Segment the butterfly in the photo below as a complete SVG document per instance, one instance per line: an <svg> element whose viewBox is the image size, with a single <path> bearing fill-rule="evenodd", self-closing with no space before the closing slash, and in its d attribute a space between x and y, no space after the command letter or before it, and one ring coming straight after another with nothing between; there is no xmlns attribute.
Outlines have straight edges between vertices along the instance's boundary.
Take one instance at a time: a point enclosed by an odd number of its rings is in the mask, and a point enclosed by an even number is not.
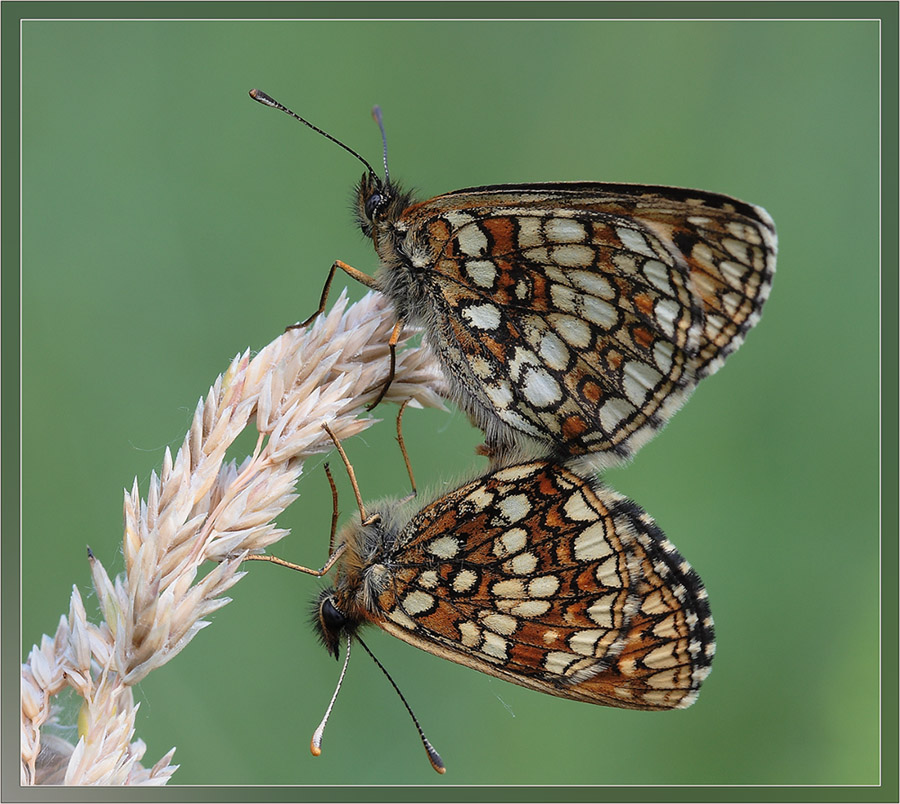
<svg viewBox="0 0 900 804"><path fill-rule="evenodd" d="M715 647L713 623L703 582L646 512L622 495L553 461L540 460L496 468L412 512L408 502L387 502L364 510L338 534L330 563L336 567L333 585L321 591L314 604L314 624L321 642L335 658L342 643L370 624L432 654L534 690L569 699L615 707L649 710L684 708L693 704L710 669Z"/></svg>
<svg viewBox="0 0 900 804"><path fill-rule="evenodd" d="M443 774L445 767L396 684L362 639L361 630L372 625L424 651L530 689L568 699L614 707L657 711L690 707L709 673L715 650L714 626L704 585L697 574L650 517L637 504L580 471L577 457L567 465L551 460L530 460L497 467L422 506L415 499L415 486L400 428L403 404L396 427L414 494L365 507L347 454L327 424L322 425L345 462L360 512L335 535L337 492L326 465L334 502L329 559L318 571L266 554L246 556L248 560L270 561L320 578L333 571L333 582L313 600L312 621L319 640L336 659L346 645L344 665L334 694L310 744L313 755L320 755L323 732L347 670L352 645L358 641L392 683L411 716L434 769Z"/></svg>
<svg viewBox="0 0 900 804"><path fill-rule="evenodd" d="M599 468L626 461L666 423L704 377L716 372L758 321L772 285L778 243L773 221L764 209L724 195L674 187L590 182L498 185L462 189L420 202L389 178L385 148L385 176L382 180L359 154L260 91L251 90L253 99L284 111L340 145L367 166L355 193L360 230L372 241L382 265L373 278L338 260L331 269L317 314L322 311L336 268L389 297L399 319L390 343L393 349L404 322L424 328L426 339L442 364L453 399L486 435L486 451L499 465L524 444L556 458L590 454Z"/></svg>

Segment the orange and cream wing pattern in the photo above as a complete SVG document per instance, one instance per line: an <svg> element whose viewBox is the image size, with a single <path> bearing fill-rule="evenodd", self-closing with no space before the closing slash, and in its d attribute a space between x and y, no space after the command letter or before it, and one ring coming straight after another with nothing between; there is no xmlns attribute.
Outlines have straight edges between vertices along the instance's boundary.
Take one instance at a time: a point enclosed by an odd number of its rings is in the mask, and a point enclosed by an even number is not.
<svg viewBox="0 0 900 804"><path fill-rule="evenodd" d="M402 215L410 239L424 244L424 299L438 299L452 337L433 339L444 360L458 373L470 399L460 401L489 434L494 416L509 429L554 444L559 455L609 452L611 459L629 457L669 419L703 377L717 370L759 319L774 276L776 241L772 220L762 209L725 196L676 188L584 183L543 185L504 185L457 191L408 208Z"/></svg>
<svg viewBox="0 0 900 804"><path fill-rule="evenodd" d="M560 465L541 461L504 467L466 485L424 508L399 532L395 549L385 559L391 575L366 618L403 640L434 654L533 689L567 698L625 708L666 709L690 706L709 670L714 650L713 626L702 581L644 512L616 492L585 480Z"/></svg>

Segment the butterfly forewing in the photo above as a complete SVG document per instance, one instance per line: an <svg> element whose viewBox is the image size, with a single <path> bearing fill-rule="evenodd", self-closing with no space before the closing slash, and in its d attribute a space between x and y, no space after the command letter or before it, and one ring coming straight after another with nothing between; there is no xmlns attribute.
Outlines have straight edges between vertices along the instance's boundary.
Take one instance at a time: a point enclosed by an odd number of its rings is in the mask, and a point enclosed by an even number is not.
<svg viewBox="0 0 900 804"><path fill-rule="evenodd" d="M673 415L700 378L714 372L738 346L759 317L774 274L775 236L771 220L763 210L724 196L677 188L582 183L546 185L505 185L457 191L405 209L395 224L394 252L381 282L407 316L430 323L431 341L449 370L460 403L499 447L514 443L520 433L550 443L559 454L608 453L608 463L630 455ZM409 304L409 289L395 281L398 260L416 269L418 305Z"/></svg>
<svg viewBox="0 0 900 804"><path fill-rule="evenodd" d="M713 650L711 621L701 581L651 521L637 506L609 489L588 482L559 465L544 461L506 467L464 486L426 507L403 528L386 563L391 573L367 618L400 638L430 652L530 688L563 697L628 708L663 709L689 705L708 670Z"/></svg>

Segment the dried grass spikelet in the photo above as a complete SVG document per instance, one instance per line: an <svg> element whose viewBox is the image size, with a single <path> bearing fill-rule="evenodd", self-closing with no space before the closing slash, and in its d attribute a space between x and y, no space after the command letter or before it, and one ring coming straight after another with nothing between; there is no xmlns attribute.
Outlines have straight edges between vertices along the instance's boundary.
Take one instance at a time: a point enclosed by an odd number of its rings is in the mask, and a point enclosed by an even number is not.
<svg viewBox="0 0 900 804"><path fill-rule="evenodd" d="M225 592L245 574L238 569L246 555L260 553L287 534L273 521L297 496L295 489L305 458L333 447L321 424L327 423L341 441L366 429L377 419L356 417L374 400L387 376L392 315L382 296L372 293L351 307L343 293L330 314L319 317L311 328L288 330L251 359L248 351L236 357L197 406L190 431L174 458L167 448L160 476L152 475L146 501L140 498L136 481L125 497L124 573L111 580L99 560L90 555L93 581L103 618L99 624L89 623L77 588L73 588L68 616L62 616L54 637L44 636L22 667L22 784L165 784L177 767L170 764L174 748L149 769L140 764L146 746L134 736L135 705L131 688L151 671L172 659L209 621L204 618L230 601ZM427 348L398 349L395 377L385 399L440 408L444 382ZM52 719L51 698L69 686L83 699L76 745L40 731ZM252 420L260 433L254 452L239 465L223 461L227 448ZM206 560L217 563L198 581L198 572Z"/></svg>

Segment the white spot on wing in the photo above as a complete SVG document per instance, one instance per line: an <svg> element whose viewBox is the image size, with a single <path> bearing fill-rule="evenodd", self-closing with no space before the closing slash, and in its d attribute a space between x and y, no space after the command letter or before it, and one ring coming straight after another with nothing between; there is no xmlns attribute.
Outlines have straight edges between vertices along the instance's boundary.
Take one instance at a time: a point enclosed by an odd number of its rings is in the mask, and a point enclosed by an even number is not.
<svg viewBox="0 0 900 804"><path fill-rule="evenodd" d="M503 566L505 571L518 575L530 575L536 568L538 561L536 556L529 552L523 552L505 562Z"/></svg>
<svg viewBox="0 0 900 804"><path fill-rule="evenodd" d="M510 523L517 522L529 513L531 506L527 496L523 494L507 495L498 501L497 506L503 517Z"/></svg>
<svg viewBox="0 0 900 804"><path fill-rule="evenodd" d="M472 588L477 580L477 576L472 570L464 569L457 573L452 582L452 587L455 592L460 593L467 591Z"/></svg>
<svg viewBox="0 0 900 804"><path fill-rule="evenodd" d="M460 547L459 541L455 538L451 536L442 536L434 539L426 545L426 551L440 558L447 559L455 557L459 551Z"/></svg>
<svg viewBox="0 0 900 804"><path fill-rule="evenodd" d="M431 609L434 604L434 597L420 590L414 590L405 596L403 600L403 608L408 614L415 615Z"/></svg>
<svg viewBox="0 0 900 804"><path fill-rule="evenodd" d="M585 245L570 244L552 247L551 255L554 262L561 267L575 268L591 265L595 257L595 251L590 247Z"/></svg>
<svg viewBox="0 0 900 804"><path fill-rule="evenodd" d="M499 538L494 541L493 553L499 557L504 557L520 551L526 546L527 532L521 528L514 528L502 534Z"/></svg>
<svg viewBox="0 0 900 804"><path fill-rule="evenodd" d="M560 338L554 332L546 332L542 337L540 342L539 349L540 356L550 368L559 371L566 369L569 359L569 350Z"/></svg>
<svg viewBox="0 0 900 804"><path fill-rule="evenodd" d="M586 240L587 236L584 226L579 222L569 218L562 218L554 217L545 221L544 228L545 234L548 240L558 243L569 243L582 242Z"/></svg>
<svg viewBox="0 0 900 804"><path fill-rule="evenodd" d="M506 636L510 635L516 630L517 624L516 618L508 615L491 613L481 617L481 621L485 627L494 632Z"/></svg>
<svg viewBox="0 0 900 804"><path fill-rule="evenodd" d="M599 412L600 422L605 432L611 433L621 424L623 420L630 416L635 412L635 408L624 399L616 398L611 398L604 403Z"/></svg>
<svg viewBox="0 0 900 804"><path fill-rule="evenodd" d="M656 257L655 253L649 245L641 233L633 229L622 227L617 227L616 231L625 248L649 257Z"/></svg>
<svg viewBox="0 0 900 804"><path fill-rule="evenodd" d="M465 270L470 279L477 285L484 288L492 288L494 284L497 274L497 270L495 266L492 262L485 260L470 260L465 263Z"/></svg>
<svg viewBox="0 0 900 804"><path fill-rule="evenodd" d="M571 519L575 521L591 521L596 520L597 514L592 507L589 506L581 490L579 489L572 493L569 497L564 506L564 513Z"/></svg>
<svg viewBox="0 0 900 804"><path fill-rule="evenodd" d="M483 330L496 330L500 324L501 319L500 310L495 305L488 303L476 305L471 305L462 309L462 316L468 320L473 327Z"/></svg>
<svg viewBox="0 0 900 804"><path fill-rule="evenodd" d="M526 378L522 386L522 392L526 400L534 407L540 409L546 408L560 401L562 397L562 391L556 380L547 372L539 368L531 368L527 373Z"/></svg>
<svg viewBox="0 0 900 804"><path fill-rule="evenodd" d="M483 639L483 643L481 647L481 651L489 656L504 660L507 659L507 647L508 643L506 639L492 632L485 632Z"/></svg>
<svg viewBox="0 0 900 804"><path fill-rule="evenodd" d="M560 584L559 579L553 575L548 575L531 580L528 585L528 596L535 598L547 598L553 596L558 591Z"/></svg>
<svg viewBox="0 0 900 804"><path fill-rule="evenodd" d="M511 608L511 612L518 617L528 618L540 616L548 611L551 604L546 600L529 600L524 602L518 603Z"/></svg>
<svg viewBox="0 0 900 804"><path fill-rule="evenodd" d="M461 228L457 233L456 237L461 252L466 255L475 257L484 255L488 248L488 242L486 236L477 223L469 223Z"/></svg>
<svg viewBox="0 0 900 804"><path fill-rule="evenodd" d="M606 537L606 529L602 521L598 521L581 532L574 541L574 551L576 559L580 561L595 560L609 555L613 550Z"/></svg>

